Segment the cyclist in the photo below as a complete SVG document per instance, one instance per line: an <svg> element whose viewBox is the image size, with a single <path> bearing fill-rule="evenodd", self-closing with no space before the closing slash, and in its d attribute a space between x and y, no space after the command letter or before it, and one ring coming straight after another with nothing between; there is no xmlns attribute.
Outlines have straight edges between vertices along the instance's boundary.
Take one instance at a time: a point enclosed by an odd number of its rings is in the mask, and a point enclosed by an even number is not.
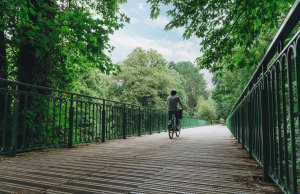
<svg viewBox="0 0 300 194"><path fill-rule="evenodd" d="M176 120L176 130L178 130L179 122L179 114L178 109L177 107L179 103L181 107L183 110L183 106L181 102L179 97L175 94L177 93L175 89L174 89L172 90L171 91L171 96L168 96L167 100L167 104L169 117L169 126L171 123L172 116L174 113Z"/></svg>

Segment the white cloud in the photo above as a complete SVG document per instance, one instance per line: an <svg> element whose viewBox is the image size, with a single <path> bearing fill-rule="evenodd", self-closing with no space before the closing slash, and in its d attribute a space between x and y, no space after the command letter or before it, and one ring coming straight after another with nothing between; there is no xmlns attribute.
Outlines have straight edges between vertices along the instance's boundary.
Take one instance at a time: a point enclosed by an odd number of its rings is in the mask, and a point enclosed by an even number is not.
<svg viewBox="0 0 300 194"><path fill-rule="evenodd" d="M145 22L149 25L153 26L154 27L158 27L163 29L170 21L166 16L159 16L158 18L153 20L149 18L147 18Z"/></svg>
<svg viewBox="0 0 300 194"><path fill-rule="evenodd" d="M117 62L124 60L129 53L135 48L139 46L147 50L151 48L156 50L166 58L166 60L171 61L177 62L182 61L189 61L194 62L196 58L200 56L200 51L199 42L192 41L190 40L174 42L164 39L159 40L159 41L146 38L142 37L133 37L125 34L121 31L114 34L111 38L111 44L116 47L116 48L112 54L112 61ZM207 88L209 89L213 88L212 81L211 83L212 74L205 70L201 70L208 84Z"/></svg>
<svg viewBox="0 0 300 194"><path fill-rule="evenodd" d="M179 28L177 28L176 31L182 36L185 31L185 28L181 27Z"/></svg>
<svg viewBox="0 0 300 194"><path fill-rule="evenodd" d="M138 7L139 10L144 10L145 8L143 3L138 3L137 7Z"/></svg>
<svg viewBox="0 0 300 194"><path fill-rule="evenodd" d="M130 24L140 23L139 22L141 21L139 19L132 17L130 17Z"/></svg>
<svg viewBox="0 0 300 194"><path fill-rule="evenodd" d="M160 53L163 54L166 59L170 61L172 60L175 61L184 61L182 60L191 61L195 61L195 59L200 55L199 50L200 48L197 43L190 41L184 41L174 42L164 39L158 40L160 41L148 39L143 37L136 37L128 36L124 34L121 32L116 32L114 36L111 37L111 41L112 45L116 47L117 49L121 49L123 47L127 48L126 50L130 49L131 50L134 48L139 46L145 49L149 49L152 48L156 50Z"/></svg>

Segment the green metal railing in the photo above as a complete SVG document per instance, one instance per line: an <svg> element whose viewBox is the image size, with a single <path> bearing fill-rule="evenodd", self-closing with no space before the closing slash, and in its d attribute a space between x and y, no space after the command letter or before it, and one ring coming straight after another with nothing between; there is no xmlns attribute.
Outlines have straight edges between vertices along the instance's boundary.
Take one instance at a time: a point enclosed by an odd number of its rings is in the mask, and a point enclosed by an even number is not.
<svg viewBox="0 0 300 194"><path fill-rule="evenodd" d="M249 151L249 157L254 158L259 162L262 167L265 181L272 180L286 193L298 193L300 186L300 111L300 36L299 30L290 41L284 47L284 43L294 29L299 24L300 16L300 1L297 0L288 15L261 62L258 68L245 88L241 96L236 103L232 111L227 119L227 126L242 145L245 148Z"/></svg>
<svg viewBox="0 0 300 194"><path fill-rule="evenodd" d="M182 117L184 118L180 121L181 127L182 129L191 128L203 126L209 125L208 121L204 120L200 120L196 118L186 117Z"/></svg>
<svg viewBox="0 0 300 194"><path fill-rule="evenodd" d="M0 154L13 156L20 152L57 147L72 147L73 145L91 142L104 142L111 139L124 138L131 136L137 136L159 132L167 130L167 116L166 111L148 108L94 97L27 84L5 80L0 78ZM182 128L207 125L207 122L187 117L182 120Z"/></svg>

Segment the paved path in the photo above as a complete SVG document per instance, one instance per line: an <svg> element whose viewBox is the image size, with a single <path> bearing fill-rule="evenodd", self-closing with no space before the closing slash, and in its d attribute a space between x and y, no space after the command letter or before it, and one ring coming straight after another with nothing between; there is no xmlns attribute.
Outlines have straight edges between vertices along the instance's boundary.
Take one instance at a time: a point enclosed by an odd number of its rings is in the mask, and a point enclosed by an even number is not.
<svg viewBox="0 0 300 194"><path fill-rule="evenodd" d="M226 127L216 126L210 126L184 130L179 138L169 140L167 133L163 133L110 141L105 143L95 143L71 149L64 148L46 151L23 153L14 158L3 158L0 162L0 193L101 193L281 193L273 184L261 182L261 170L255 161L247 159L247 153L234 139Z"/></svg>

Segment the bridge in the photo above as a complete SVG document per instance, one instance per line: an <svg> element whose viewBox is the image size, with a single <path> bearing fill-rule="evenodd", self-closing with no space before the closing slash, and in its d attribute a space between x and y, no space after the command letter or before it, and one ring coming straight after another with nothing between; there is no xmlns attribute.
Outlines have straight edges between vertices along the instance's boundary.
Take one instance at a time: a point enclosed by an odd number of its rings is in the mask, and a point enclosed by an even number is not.
<svg viewBox="0 0 300 194"><path fill-rule="evenodd" d="M121 139L114 140L104 143L93 143L76 146L75 148L63 148L23 153L14 158L9 157L1 160L0 171L0 192L7 193L15 192L20 193L280 193L279 189L273 184L263 182L262 170L255 160L249 160L247 151L241 149L241 146L225 126L207 126L183 130L180 137L170 140L166 132L158 133L151 135L144 135L140 137L131 137L125 140Z"/></svg>
<svg viewBox="0 0 300 194"><path fill-rule="evenodd" d="M300 108L300 33L299 29L300 11L300 0L296 1L270 46L231 112L226 121L227 126L209 126L207 121L186 117L181 122L183 130L180 137L170 140L167 135L167 116L165 111L89 96L23 83L0 79L0 192L9 193L178 193L298 193L300 185Z"/></svg>

